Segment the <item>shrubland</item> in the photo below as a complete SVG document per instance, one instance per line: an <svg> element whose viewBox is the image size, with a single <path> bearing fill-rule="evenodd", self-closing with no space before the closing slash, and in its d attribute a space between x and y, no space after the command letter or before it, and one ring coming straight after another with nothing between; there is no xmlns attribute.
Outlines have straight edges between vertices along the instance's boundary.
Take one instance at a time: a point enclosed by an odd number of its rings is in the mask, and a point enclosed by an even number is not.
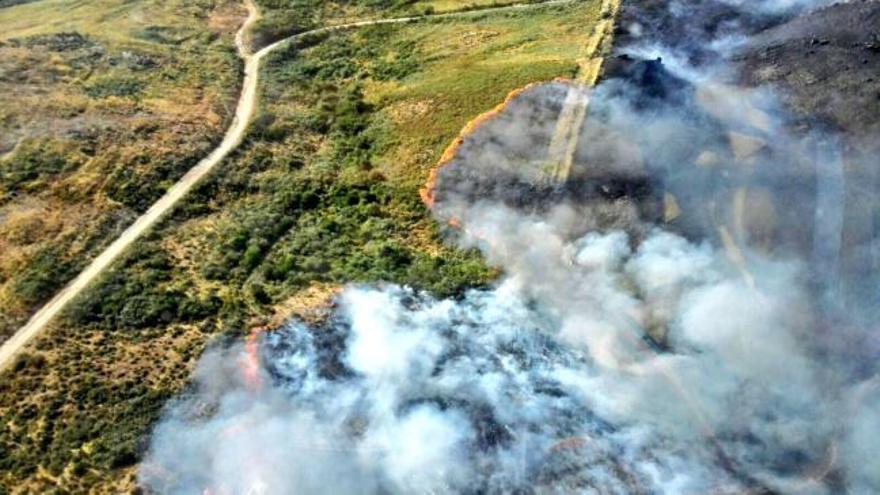
<svg viewBox="0 0 880 495"><path fill-rule="evenodd" d="M508 92L530 82L572 75L599 9L596 2L579 2L532 10L485 13L399 25L384 25L314 37L282 48L266 58L261 77L259 110L242 145L155 230L140 241L28 348L0 383L0 485L34 491L117 492L129 489L150 429L168 399L180 392L202 350L270 323L306 294L350 283L397 282L439 295L454 297L468 288L490 283L496 274L475 252L458 250L444 240L446 228L436 225L417 193L445 147L470 119L500 103ZM379 2L363 2L363 8L394 9ZM128 91L132 85L111 85L113 91Z"/></svg>
<svg viewBox="0 0 880 495"><path fill-rule="evenodd" d="M0 143L0 341L6 338L186 171L219 141L232 115L240 82L241 66L231 40L243 17L243 10L237 2L213 0L129 1L119 0L45 0L0 8Z"/></svg>

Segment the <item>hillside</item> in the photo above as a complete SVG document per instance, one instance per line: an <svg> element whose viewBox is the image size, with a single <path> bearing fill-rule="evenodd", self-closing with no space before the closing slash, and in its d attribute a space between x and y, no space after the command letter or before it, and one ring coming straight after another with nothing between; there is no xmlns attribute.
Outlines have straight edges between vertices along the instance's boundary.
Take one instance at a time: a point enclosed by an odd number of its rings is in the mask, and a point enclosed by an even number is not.
<svg viewBox="0 0 880 495"><path fill-rule="evenodd" d="M470 119L502 101L508 92L527 83L574 75L588 50L589 27L600 18L598 2L571 2L536 8L478 12L399 25L373 26L311 38L271 53L262 65L259 110L242 145L153 232L135 245L125 257L28 348L0 384L0 445L4 452L2 483L9 488L117 491L130 485L149 430L166 401L182 388L207 342L218 337L232 339L284 317L345 282L398 281L445 296L488 282L496 275L476 254L446 246L417 193L444 148ZM336 9L328 1L310 17L310 28L353 18L400 17L432 6L437 12L466 6L447 1L383 7L372 1ZM261 4L264 26L288 11ZM229 36L215 41L233 61ZM155 188L157 181L134 179L134 183Z"/></svg>

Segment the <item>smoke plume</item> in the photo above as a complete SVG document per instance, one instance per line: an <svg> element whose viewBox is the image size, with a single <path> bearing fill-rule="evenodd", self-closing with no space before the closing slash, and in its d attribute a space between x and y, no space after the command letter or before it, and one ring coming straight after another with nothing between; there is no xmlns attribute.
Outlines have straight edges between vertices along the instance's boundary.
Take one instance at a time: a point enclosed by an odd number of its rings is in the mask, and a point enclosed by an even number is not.
<svg viewBox="0 0 880 495"><path fill-rule="evenodd" d="M439 222L454 221L449 241L477 249L504 273L492 288L468 291L458 299L441 299L398 285L350 286L339 295L323 324L292 321L245 344L214 347L203 356L189 390L170 405L155 430L140 473L141 487L156 493L568 493L651 494L744 493L867 494L880 492L880 386L877 339L869 323L876 313L877 270L872 265L856 271L846 262L876 251L876 241L845 243L847 229L871 228L852 212L846 164L868 159L842 144L846 138L785 111L772 88L741 88L727 59L755 32L819 6L803 1L752 3L706 0L688 7L679 2L645 2L624 13L623 57L611 63L606 81L591 91L561 81L531 88L465 138L437 174L429 196ZM589 104L567 168L547 152L570 105ZM644 19L651 14L672 27L662 34L650 32Z"/></svg>

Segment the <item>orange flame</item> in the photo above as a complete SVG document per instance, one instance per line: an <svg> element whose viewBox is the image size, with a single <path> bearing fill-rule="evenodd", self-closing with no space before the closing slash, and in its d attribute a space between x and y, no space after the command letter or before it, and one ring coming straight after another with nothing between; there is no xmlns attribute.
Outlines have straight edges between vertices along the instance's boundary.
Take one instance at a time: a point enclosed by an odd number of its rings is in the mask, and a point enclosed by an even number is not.
<svg viewBox="0 0 880 495"><path fill-rule="evenodd" d="M558 441L549 447L549 452L556 452L568 450L575 450L588 445L591 443L590 439L583 437L568 437Z"/></svg>
<svg viewBox="0 0 880 495"><path fill-rule="evenodd" d="M423 202L428 208L433 209L435 202L436 185L440 169L452 161L466 137L472 133L482 125L496 117L519 95L532 88L547 83L543 82L535 82L509 92L503 101L490 110L479 115L468 122L445 150L438 162L429 172L426 184L418 191ZM570 84L570 79L560 77L552 81Z"/></svg>
<svg viewBox="0 0 880 495"><path fill-rule="evenodd" d="M259 342L259 335L266 329L262 327L255 327L248 336L245 342L245 353L239 363L239 367L249 390L254 391L259 391L262 386L260 371Z"/></svg>

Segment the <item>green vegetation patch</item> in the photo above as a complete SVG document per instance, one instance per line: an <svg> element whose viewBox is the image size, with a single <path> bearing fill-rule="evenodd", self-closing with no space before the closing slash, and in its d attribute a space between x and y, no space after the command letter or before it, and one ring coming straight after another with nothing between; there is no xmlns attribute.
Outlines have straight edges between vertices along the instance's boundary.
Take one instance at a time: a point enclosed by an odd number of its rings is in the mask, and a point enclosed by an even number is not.
<svg viewBox="0 0 880 495"><path fill-rule="evenodd" d="M155 43L164 44L179 44L184 42L198 34L198 32L190 28L175 26L150 25L133 33L135 38Z"/></svg>
<svg viewBox="0 0 880 495"><path fill-rule="evenodd" d="M264 15L255 25L251 38L255 46L262 47L289 36L329 25L337 25L360 20L424 16L444 13L473 11L490 9L518 4L541 3L547 0L344 0L258 0L258 4Z"/></svg>
<svg viewBox="0 0 880 495"><path fill-rule="evenodd" d="M111 273L95 290L89 292L72 306L70 317L81 325L93 326L106 330L134 330L165 325L175 322L187 323L202 320L216 314L220 308L220 301L214 293L199 298L191 282L176 273L169 256L155 244L147 243L139 246L130 257L130 269Z"/></svg>
<svg viewBox="0 0 880 495"><path fill-rule="evenodd" d="M117 483L131 483L131 467L143 453L149 432L165 401L183 388L202 349L213 336L235 338L262 324L309 288L346 284L396 282L447 297L492 281L497 274L476 252L455 249L443 239L456 233L436 224L417 194L445 147L469 120L500 103L510 91L528 83L571 74L599 9L590 1L570 5L369 28L323 36L281 50L267 58L261 77L259 113L241 147L198 187L158 229L139 243L28 350L28 354L0 383L0 485L34 491L122 491Z"/></svg>
<svg viewBox="0 0 880 495"><path fill-rule="evenodd" d="M35 190L46 187L47 183L61 175L75 170L85 161L86 157L79 148L78 143L70 140L42 140L28 139L22 141L10 155L0 161L0 206L8 199L10 194L30 190Z"/></svg>
<svg viewBox="0 0 880 495"><path fill-rule="evenodd" d="M240 1L188 0L43 0L0 9L0 120L0 340L7 338L40 305L66 284L119 231L118 227L145 210L191 167L219 142L233 114L241 80L241 63L234 48L233 35L244 18Z"/></svg>
<svg viewBox="0 0 880 495"><path fill-rule="evenodd" d="M84 90L88 95L94 98L106 98L111 96L122 97L136 97L140 95L146 85L144 81L138 79L133 77L119 76L111 76L97 79L86 84Z"/></svg>
<svg viewBox="0 0 880 495"><path fill-rule="evenodd" d="M25 46L30 48L39 47L44 47L51 51L59 52L75 50L86 48L95 45L87 37L76 31L64 32L31 36L21 39L14 39L9 41L14 45L19 46Z"/></svg>

